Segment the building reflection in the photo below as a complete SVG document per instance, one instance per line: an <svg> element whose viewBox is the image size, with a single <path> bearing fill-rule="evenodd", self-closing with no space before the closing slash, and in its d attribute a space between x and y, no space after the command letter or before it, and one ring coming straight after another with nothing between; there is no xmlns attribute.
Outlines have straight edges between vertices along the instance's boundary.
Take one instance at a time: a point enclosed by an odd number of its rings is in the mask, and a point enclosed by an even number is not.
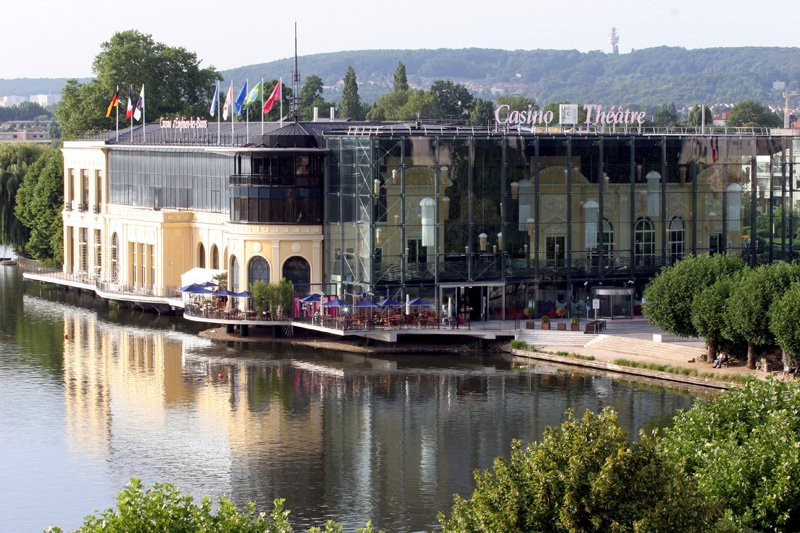
<svg viewBox="0 0 800 533"><path fill-rule="evenodd" d="M387 529L419 528L434 523L436 511L450 508L453 493L471 491L473 468L489 468L494 457L508 452L512 438L531 440L541 436L545 427L561 423L566 409L598 409L610 404L619 412L622 425L634 432L691 404L691 398L668 390L641 388L603 378L537 368L510 371L487 363L450 359L433 363L439 368L414 368L423 361L409 356L392 360L340 354L294 353L284 346L271 350L239 352L200 343L193 337L165 331L126 328L98 319L95 314L64 308L64 392L68 441L74 451L90 454L107 463L116 487L135 474L147 482L171 480L197 496L227 492L238 502L254 500L265 510L274 498L285 497L298 527L325 516L356 526L371 518Z"/></svg>

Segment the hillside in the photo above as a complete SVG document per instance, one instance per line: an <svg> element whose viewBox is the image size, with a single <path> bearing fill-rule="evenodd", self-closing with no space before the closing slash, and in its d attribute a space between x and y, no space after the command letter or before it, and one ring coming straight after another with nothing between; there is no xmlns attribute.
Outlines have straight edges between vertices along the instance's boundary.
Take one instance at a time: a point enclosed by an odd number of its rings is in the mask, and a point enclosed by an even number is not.
<svg viewBox="0 0 800 533"><path fill-rule="evenodd" d="M464 84L477 96L494 99L500 94L525 93L544 103L560 100L609 104L658 106L669 101L681 106L699 103L731 103L749 98L780 106L783 98L771 88L773 80L786 80L792 89L800 89L800 49L755 47L688 49L672 47L656 47L615 55L595 51L584 53L573 50L519 50L513 51L488 49L382 50L348 51L302 56L298 59L302 77L316 73L326 84L326 99L338 99L342 78L348 66L353 65L360 83L360 94L363 100L372 101L390 89L397 61L405 63L410 85L426 89L436 79L450 79ZM275 78L281 76L287 84L291 83L293 58L224 70L222 75L238 84L245 79ZM66 79L0 79L0 95L59 92Z"/></svg>
<svg viewBox="0 0 800 533"><path fill-rule="evenodd" d="M14 79L0 79L0 95L5 95L28 96L35 94L59 94L68 78L16 78ZM79 81L84 82L89 80L89 78L79 78Z"/></svg>
<svg viewBox="0 0 800 533"><path fill-rule="evenodd" d="M301 76L316 74L326 83L326 98L338 98L338 83L349 65L353 65L359 80L361 97L369 102L390 88L392 75L398 61L405 63L410 85L426 88L436 79L449 79L463 83L475 94L486 98L510 92L520 92L533 96L541 103L567 99L578 102L656 105L674 101L678 106L700 102L713 103L734 102L749 98L775 104L782 102L779 93L771 89L773 80L785 80L794 88L800 87L800 49L755 47L688 49L672 47L657 47L616 55L596 51L584 53L573 50L519 50L513 51L485 49L391 50L349 51L301 56L299 60ZM286 83L290 82L293 59L286 59L223 71L225 78L235 80L283 77Z"/></svg>

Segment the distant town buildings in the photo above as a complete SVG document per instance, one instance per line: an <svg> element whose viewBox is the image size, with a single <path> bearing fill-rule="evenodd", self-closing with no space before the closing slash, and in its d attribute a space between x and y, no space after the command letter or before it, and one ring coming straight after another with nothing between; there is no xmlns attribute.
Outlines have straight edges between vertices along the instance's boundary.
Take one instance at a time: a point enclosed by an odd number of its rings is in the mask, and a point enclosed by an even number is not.
<svg viewBox="0 0 800 533"><path fill-rule="evenodd" d="M10 107L17 106L24 102L32 102L44 107L52 106L59 102L61 98L61 94L34 94L36 95L24 96L10 95L0 96L0 107Z"/></svg>

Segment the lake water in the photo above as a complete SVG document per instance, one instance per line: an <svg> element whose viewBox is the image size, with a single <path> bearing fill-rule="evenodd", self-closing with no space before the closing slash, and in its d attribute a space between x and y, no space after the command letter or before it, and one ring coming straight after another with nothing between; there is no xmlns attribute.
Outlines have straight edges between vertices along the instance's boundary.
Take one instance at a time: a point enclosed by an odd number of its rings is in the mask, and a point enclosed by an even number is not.
<svg viewBox="0 0 800 533"><path fill-rule="evenodd" d="M365 356L292 347L286 345L228 346L203 341L183 319L104 308L91 298L23 282L16 268L0 267L0 522L0 531L40 531L50 524L74 529L91 510L109 507L128 479L137 476L146 482L171 481L195 496L227 494L240 504L252 500L268 512L273 498L284 497L297 529L332 517L352 528L368 521L393 532L433 528L437 511L450 509L453 493L470 494L473 469L490 467L493 457L509 453L511 439L538 439L547 426L559 424L568 408L578 411L613 406L629 432L667 424L677 409L690 407L694 398L686 393L541 366L516 367L498 356Z"/></svg>

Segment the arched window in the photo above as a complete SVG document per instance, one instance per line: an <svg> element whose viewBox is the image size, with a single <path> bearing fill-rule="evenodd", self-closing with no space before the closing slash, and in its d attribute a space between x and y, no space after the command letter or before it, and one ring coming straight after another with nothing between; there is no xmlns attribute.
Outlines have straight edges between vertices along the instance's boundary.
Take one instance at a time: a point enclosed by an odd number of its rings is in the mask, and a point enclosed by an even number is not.
<svg viewBox="0 0 800 533"><path fill-rule="evenodd" d="M248 284L252 284L256 281L260 280L266 283L270 283L270 268L268 262L262 256L255 256L249 261L248 268Z"/></svg>
<svg viewBox="0 0 800 533"><path fill-rule="evenodd" d="M296 294L301 295L306 295L310 290L310 268L309 264L304 258L297 256L293 256L286 260L283 266L282 273L283 277L292 282Z"/></svg>
<svg viewBox="0 0 800 533"><path fill-rule="evenodd" d="M235 256L231 256L230 265L229 277L231 284L231 290L234 292L239 292L239 266L237 258Z"/></svg>
<svg viewBox="0 0 800 533"><path fill-rule="evenodd" d="M673 263L684 256L685 240L685 233L684 224L682 218L677 216L671 220L669 228L669 244L670 262Z"/></svg>
<svg viewBox="0 0 800 533"><path fill-rule="evenodd" d="M614 250L614 230L612 225L608 219L603 218L603 225L602 232L598 234L598 241L603 254L607 257L613 256Z"/></svg>
<svg viewBox="0 0 800 533"><path fill-rule="evenodd" d="M205 268L206 264L205 250L204 246L201 242L198 247L198 267L203 268Z"/></svg>
<svg viewBox="0 0 800 533"><path fill-rule="evenodd" d="M219 253L218 248L216 245L212 245L211 252L211 268L217 270L215 269L219 269Z"/></svg>
<svg viewBox="0 0 800 533"><path fill-rule="evenodd" d="M116 232L112 234L111 245L111 281L114 283L118 282L119 274L118 265L119 251L119 247L118 236Z"/></svg>
<svg viewBox="0 0 800 533"><path fill-rule="evenodd" d="M655 256L655 233L651 219L648 217L641 217L636 220L634 232L634 241L635 245L634 250L637 265L653 265Z"/></svg>

